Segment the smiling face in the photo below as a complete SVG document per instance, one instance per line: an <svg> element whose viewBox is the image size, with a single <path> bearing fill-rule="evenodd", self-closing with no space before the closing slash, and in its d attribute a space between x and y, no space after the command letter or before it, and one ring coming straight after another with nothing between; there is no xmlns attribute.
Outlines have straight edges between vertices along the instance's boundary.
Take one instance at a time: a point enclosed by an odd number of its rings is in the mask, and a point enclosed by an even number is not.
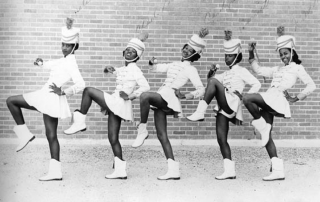
<svg viewBox="0 0 320 202"><path fill-rule="evenodd" d="M230 66L234 61L237 55L238 54L225 54L225 62L227 66Z"/></svg>
<svg viewBox="0 0 320 202"><path fill-rule="evenodd" d="M67 44L63 42L62 43L61 49L64 56L65 56L69 55L72 51L74 46L74 44Z"/></svg>
<svg viewBox="0 0 320 202"><path fill-rule="evenodd" d="M287 48L283 48L279 50L279 52L280 58L285 65L288 65L291 59L291 50ZM294 54L293 52L292 54Z"/></svg>
<svg viewBox="0 0 320 202"><path fill-rule="evenodd" d="M136 57L137 59L138 54L137 56L137 52L134 48L130 47L127 47L124 52L124 56L126 60L130 61L135 59Z"/></svg>
<svg viewBox="0 0 320 202"><path fill-rule="evenodd" d="M190 46L189 45L185 45L182 50L181 53L183 58L188 58L195 53L195 50Z"/></svg>

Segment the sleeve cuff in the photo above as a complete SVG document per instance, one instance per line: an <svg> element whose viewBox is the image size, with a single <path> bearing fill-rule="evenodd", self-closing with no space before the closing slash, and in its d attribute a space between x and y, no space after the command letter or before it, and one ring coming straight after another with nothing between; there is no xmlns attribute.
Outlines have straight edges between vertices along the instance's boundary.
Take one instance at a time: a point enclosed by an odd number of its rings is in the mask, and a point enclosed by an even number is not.
<svg viewBox="0 0 320 202"><path fill-rule="evenodd" d="M249 64L251 64L257 60L255 59L249 59Z"/></svg>
<svg viewBox="0 0 320 202"><path fill-rule="evenodd" d="M300 93L296 96L299 100L303 100L308 96L306 94Z"/></svg>

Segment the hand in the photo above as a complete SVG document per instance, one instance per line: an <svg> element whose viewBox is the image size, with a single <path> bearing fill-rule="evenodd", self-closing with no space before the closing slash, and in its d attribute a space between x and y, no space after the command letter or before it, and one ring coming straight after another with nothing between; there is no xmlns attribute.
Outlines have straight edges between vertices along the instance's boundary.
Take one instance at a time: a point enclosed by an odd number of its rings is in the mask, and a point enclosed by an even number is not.
<svg viewBox="0 0 320 202"><path fill-rule="evenodd" d="M284 93L285 97L287 100L288 101L291 103L297 102L298 100L299 99L295 97L291 97L287 91L286 89L283 93Z"/></svg>
<svg viewBox="0 0 320 202"><path fill-rule="evenodd" d="M174 89L175 91L176 98L177 97L180 99L185 99L186 98L184 94L181 93L179 89Z"/></svg>
<svg viewBox="0 0 320 202"><path fill-rule="evenodd" d="M157 64L157 59L154 57L152 57L149 61L149 65L151 66Z"/></svg>
<svg viewBox="0 0 320 202"><path fill-rule="evenodd" d="M120 91L119 93L120 97L124 99L125 100L129 100L129 98L127 94L123 91Z"/></svg>
<svg viewBox="0 0 320 202"><path fill-rule="evenodd" d="M249 63L251 64L255 58L254 53L255 51L257 55L257 53L255 48L256 46L256 42L251 42L248 44L249 58Z"/></svg>
<svg viewBox="0 0 320 202"><path fill-rule="evenodd" d="M34 62L34 65L38 66L42 66L43 64L43 60L41 58L37 58Z"/></svg>
<svg viewBox="0 0 320 202"><path fill-rule="evenodd" d="M210 70L209 71L207 75L207 79L208 79L214 76L217 70L220 69L220 65L218 64L211 64Z"/></svg>
<svg viewBox="0 0 320 202"><path fill-rule="evenodd" d="M51 92L56 94L60 96L65 95L63 91L61 90L61 86L60 88L55 85L57 84L53 83L52 85L48 85L50 86L48 87L54 91L51 91Z"/></svg>
<svg viewBox="0 0 320 202"><path fill-rule="evenodd" d="M233 93L237 95L240 99L241 101L243 97L242 95L239 91L235 90Z"/></svg>
<svg viewBox="0 0 320 202"><path fill-rule="evenodd" d="M185 95L186 100L194 99L194 95L190 93L186 94Z"/></svg>
<svg viewBox="0 0 320 202"><path fill-rule="evenodd" d="M254 50L256 47L256 41L252 41L248 43L248 51L254 51Z"/></svg>
<svg viewBox="0 0 320 202"><path fill-rule="evenodd" d="M128 97L129 100L133 100L137 98L138 97L134 94L130 94Z"/></svg>
<svg viewBox="0 0 320 202"><path fill-rule="evenodd" d="M115 70L115 68L111 66L106 66L104 69L104 73L113 73Z"/></svg>

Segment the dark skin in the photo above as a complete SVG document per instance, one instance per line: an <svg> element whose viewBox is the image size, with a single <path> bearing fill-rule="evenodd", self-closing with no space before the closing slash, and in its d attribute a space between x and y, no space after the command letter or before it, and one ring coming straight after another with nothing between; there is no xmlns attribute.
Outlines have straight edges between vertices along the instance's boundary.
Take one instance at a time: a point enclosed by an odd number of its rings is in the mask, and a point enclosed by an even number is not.
<svg viewBox="0 0 320 202"><path fill-rule="evenodd" d="M225 87L217 79L213 78L217 70L216 65L212 65L207 77L208 77L208 82L203 100L209 105L212 100L216 98L218 104L221 109L228 114L232 114L233 110L229 106L226 99L225 92ZM232 160L231 154L231 150L227 140L229 129L229 123L230 119L223 115L218 113L216 117L216 129L217 139L223 159L227 158L228 159ZM225 63L229 66L230 70L235 64L231 64L236 60L237 54L225 54ZM237 91L233 93L236 94L242 99L242 95Z"/></svg>
<svg viewBox="0 0 320 202"><path fill-rule="evenodd" d="M276 112L270 107L265 103L261 95L257 93L253 94L248 94L244 96L243 101L244 104L254 119L258 119L262 117L264 118L266 122L272 126L274 121L274 115ZM266 149L270 158L277 157L277 151L271 135L271 130L270 133L269 141L266 146ZM286 66L287 64L288 66L291 56L291 52L288 48L284 48L279 50L279 54L280 58ZM248 47L249 55L249 60L251 63L254 59L254 50L256 46L252 46L250 43ZM287 100L291 103L293 103L299 100L297 97L291 97L287 91L284 91L284 94Z"/></svg>
<svg viewBox="0 0 320 202"><path fill-rule="evenodd" d="M43 119L45 127L46 135L49 145L51 158L60 161L60 147L57 135L58 118L52 117L46 114L43 114ZM15 95L17 96L12 96L7 99L7 105L10 112L17 125L21 125L26 124L22 113L22 108L32 110L37 110L35 107L31 106L27 103L22 95ZM62 43L61 49L63 54L65 57L69 54L74 53L73 49L74 45L72 44L68 44ZM64 94L60 87L59 89L54 83L48 87L53 90L51 92L56 94L60 96ZM41 66L43 62L42 58L37 58L33 65Z"/></svg>
<svg viewBox="0 0 320 202"><path fill-rule="evenodd" d="M122 119L118 116L113 113L106 104L103 91L92 87L86 87L83 92L80 111L83 114L87 114L90 108L93 100L103 109L107 110L108 114L108 138L111 145L114 156L118 157L119 159L123 160L122 149L121 145L119 141L119 135L121 124ZM137 57L137 53L135 49L128 47L124 52L124 56L126 60L133 60ZM134 100L137 96L133 94L127 95L125 92L121 91L119 95L125 100ZM106 66L103 73L113 73L115 70L115 68L111 66ZM125 61L126 67L130 62Z"/></svg>
<svg viewBox="0 0 320 202"><path fill-rule="evenodd" d="M163 111L171 111L168 107L168 103L162 98L160 94L153 92L143 92L140 97L140 112L141 118L140 123L147 123L148 118L150 109L150 105L154 106L157 108L154 112L154 119L158 138L161 144L167 159L169 158L174 160L174 157L170 141L169 141L167 133L167 114ZM183 59L189 57L195 53L191 46L187 45L181 50L182 61L186 60L187 61L191 61L188 59ZM189 93L187 94L183 94L178 90L175 91L176 96L182 99L192 99L193 95ZM149 63L152 67L156 63L154 58L152 58Z"/></svg>
<svg viewBox="0 0 320 202"><path fill-rule="evenodd" d="M75 44L71 44L63 43L63 41L61 46L62 52L64 56L65 57L70 54L74 54L74 49L73 51L74 45ZM64 95L66 94L62 91L61 87L57 87L55 83L51 83L53 84L48 87L53 90L50 92L60 95ZM35 64L38 63L39 60L42 61L41 57L40 59L39 57L35 62Z"/></svg>

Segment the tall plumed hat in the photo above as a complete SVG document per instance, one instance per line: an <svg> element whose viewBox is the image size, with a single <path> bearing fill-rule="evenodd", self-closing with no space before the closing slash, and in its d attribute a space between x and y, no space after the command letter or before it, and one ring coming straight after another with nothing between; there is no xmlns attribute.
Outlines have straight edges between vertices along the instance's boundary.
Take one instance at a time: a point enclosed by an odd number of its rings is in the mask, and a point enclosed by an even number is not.
<svg viewBox="0 0 320 202"><path fill-rule="evenodd" d="M74 44L79 43L79 37L80 29L78 28L73 27L73 25L74 19L70 18L67 18L66 21L66 26L62 27L62 33L61 42L63 42L69 44Z"/></svg>
<svg viewBox="0 0 320 202"><path fill-rule="evenodd" d="M279 26L277 29L277 34L279 37L277 39L277 47L276 51L278 51L283 48L286 48L295 49L296 40L294 36L289 35L285 35L285 28L283 26Z"/></svg>
<svg viewBox="0 0 320 202"><path fill-rule="evenodd" d="M187 44L193 48L197 53L201 55L202 52L206 45L206 42L204 41L204 37L209 34L209 32L207 28L201 28L198 34L194 34L190 39Z"/></svg>
<svg viewBox="0 0 320 202"><path fill-rule="evenodd" d="M148 38L148 33L141 33L139 37L140 38L132 38L128 43L126 47L126 48L130 47L135 49L137 52L138 57L140 58L142 55L145 49L145 45L144 43Z"/></svg>
<svg viewBox="0 0 320 202"><path fill-rule="evenodd" d="M224 45L224 50L225 54L237 54L241 52L242 52L241 45L241 40L239 39L232 39L232 31L228 29L227 29L223 32L225 32L225 37L223 47Z"/></svg>

